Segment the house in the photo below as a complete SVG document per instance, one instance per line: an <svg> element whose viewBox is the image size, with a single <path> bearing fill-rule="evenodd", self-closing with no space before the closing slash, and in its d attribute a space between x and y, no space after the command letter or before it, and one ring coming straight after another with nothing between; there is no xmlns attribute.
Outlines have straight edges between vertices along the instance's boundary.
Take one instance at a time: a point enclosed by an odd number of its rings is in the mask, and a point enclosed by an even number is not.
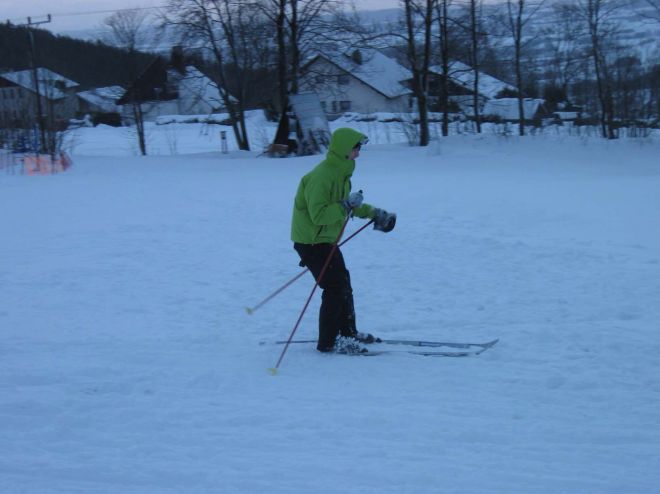
<svg viewBox="0 0 660 494"><path fill-rule="evenodd" d="M574 122L582 118L582 114L583 110L582 107L573 105L567 102L560 102L555 110L551 115L559 122Z"/></svg>
<svg viewBox="0 0 660 494"><path fill-rule="evenodd" d="M121 107L116 103L126 91L120 86L109 86L107 87L97 88L85 91L81 91L76 94L79 101L79 112L81 115L99 113L115 113L120 111Z"/></svg>
<svg viewBox="0 0 660 494"><path fill-rule="evenodd" d="M88 116L96 123L102 123L120 125L120 120L121 106L116 104L116 101L121 98L125 91L121 86L110 86L77 92L78 104L78 117L81 118Z"/></svg>
<svg viewBox="0 0 660 494"><path fill-rule="evenodd" d="M551 115L559 122L574 122L581 118L581 111L556 111Z"/></svg>
<svg viewBox="0 0 660 494"><path fill-rule="evenodd" d="M449 99L454 103L465 113L469 115L473 115L474 97L474 87L475 73L473 68L468 65L458 61L451 61L449 64L449 77L450 81L449 90ZM482 111L487 101L497 98L504 91L518 92L515 87L488 74L480 71L479 74L477 95L478 97L480 111ZM442 66L433 66L430 68L432 85L438 85L443 73ZM438 90L432 92L438 95Z"/></svg>
<svg viewBox="0 0 660 494"><path fill-rule="evenodd" d="M0 73L0 126L4 127L23 128L33 127L36 123L37 117L37 92L40 96L39 100L42 114L47 116L54 122L67 122L76 115L77 105L76 90L79 84L48 69L39 67L36 71L28 70Z"/></svg>
<svg viewBox="0 0 660 494"><path fill-rule="evenodd" d="M482 112L484 118L491 118L502 121L513 122L517 122L520 120L519 113L518 98L503 98L501 99L495 99L487 101ZM540 124L542 119L550 115L545 106L545 101L542 99L524 98L523 105L524 116L526 121L535 122Z"/></svg>
<svg viewBox="0 0 660 494"><path fill-rule="evenodd" d="M153 61L131 85L117 101L118 105L123 105L123 117L128 120L132 119L132 104L139 101L145 120L155 120L158 116L169 115L184 115L207 114L224 111L224 106L220 92L216 84L195 67L184 63L182 54L176 47L169 62L160 57Z"/></svg>
<svg viewBox="0 0 660 494"><path fill-rule="evenodd" d="M410 78L410 71L396 61L375 50L356 50L350 54L341 54L331 55L323 53L317 54L303 65L300 85L302 90L316 92L326 113L331 118L346 112L370 113L375 112L389 112L393 113L408 112L412 110L412 92L405 82Z"/></svg>

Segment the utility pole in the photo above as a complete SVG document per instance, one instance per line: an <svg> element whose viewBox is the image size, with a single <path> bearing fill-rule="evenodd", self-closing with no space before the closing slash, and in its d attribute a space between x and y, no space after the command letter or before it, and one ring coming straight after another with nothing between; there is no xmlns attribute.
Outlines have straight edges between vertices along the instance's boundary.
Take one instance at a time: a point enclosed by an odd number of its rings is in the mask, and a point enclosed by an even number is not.
<svg viewBox="0 0 660 494"><path fill-rule="evenodd" d="M46 144L46 130L42 110L41 97L39 83L38 71L36 59L36 51L33 31L32 27L38 25L50 23L52 19L50 13L45 20L37 21L33 21L31 17L27 17L27 23L19 25L19 26L27 28L29 38L31 65L33 81L36 97L36 104L37 118L40 134L39 151L44 153Z"/></svg>

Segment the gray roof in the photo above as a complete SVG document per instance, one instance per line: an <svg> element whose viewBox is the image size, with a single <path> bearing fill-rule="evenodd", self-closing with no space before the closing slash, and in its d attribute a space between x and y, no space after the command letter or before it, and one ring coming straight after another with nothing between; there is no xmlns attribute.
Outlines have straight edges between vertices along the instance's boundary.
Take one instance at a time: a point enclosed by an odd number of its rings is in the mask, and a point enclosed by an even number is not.
<svg viewBox="0 0 660 494"><path fill-rule="evenodd" d="M63 76L45 68L38 68L37 71L40 93L45 97L52 100L64 98L66 95L63 89L70 89L79 86L79 84ZM32 69L24 70L0 74L0 78L2 78L32 92L36 92Z"/></svg>
<svg viewBox="0 0 660 494"><path fill-rule="evenodd" d="M105 111L114 112L118 111L118 105L116 105L116 101L123 95L125 90L120 86L108 86L110 87L97 88L85 91L78 92L77 96L89 103L99 107Z"/></svg>
<svg viewBox="0 0 660 494"><path fill-rule="evenodd" d="M478 93L488 98L494 98L504 89L515 91L515 87L484 72L480 71L479 76ZM474 72L473 68L459 61L451 61L449 64L449 78L455 83L471 91L473 90L474 82ZM430 67L430 71L435 74L442 75L442 67L438 65Z"/></svg>

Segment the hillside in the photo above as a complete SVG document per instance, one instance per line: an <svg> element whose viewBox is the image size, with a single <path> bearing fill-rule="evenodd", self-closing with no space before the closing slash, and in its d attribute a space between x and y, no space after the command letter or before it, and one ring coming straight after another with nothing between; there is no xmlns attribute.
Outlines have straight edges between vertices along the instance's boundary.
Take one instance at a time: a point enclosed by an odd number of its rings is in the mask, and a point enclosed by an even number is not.
<svg viewBox="0 0 660 494"><path fill-rule="evenodd" d="M100 42L76 39L63 35L56 35L44 29L35 29L34 33L37 65L45 67L79 83L82 89L113 85L126 85L128 78L129 57L126 51ZM4 24L0 24L0 71L21 70L30 67L29 45L27 29ZM151 61L155 55L143 53L138 55L138 65L145 65Z"/></svg>
<svg viewBox="0 0 660 494"><path fill-rule="evenodd" d="M645 64L649 66L660 63L660 20L651 7L642 0L633 0L628 2L622 1L621 6L614 11L610 20L618 27L618 40L621 47L632 52ZM552 56L552 29L555 24L553 17L554 5L558 4L560 0L546 1L525 27L526 49L531 51L538 62L548 59ZM399 9L386 9L382 10L360 12L360 16L365 25L394 27L401 18L403 10ZM492 25L498 26L497 18L502 12L502 4L492 3L484 6L483 15L484 21ZM490 44L504 50L501 54L504 59L508 58L505 52L510 43L507 37L497 39L491 39ZM449 11L451 16L458 17L463 14L461 8L455 7ZM589 41L584 38L583 43ZM503 27L499 22L499 28Z"/></svg>

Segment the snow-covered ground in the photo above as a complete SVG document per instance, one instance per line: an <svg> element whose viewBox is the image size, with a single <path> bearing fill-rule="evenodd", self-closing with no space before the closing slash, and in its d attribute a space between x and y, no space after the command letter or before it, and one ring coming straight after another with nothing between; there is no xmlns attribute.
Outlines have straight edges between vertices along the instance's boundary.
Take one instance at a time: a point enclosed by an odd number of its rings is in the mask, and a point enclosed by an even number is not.
<svg viewBox="0 0 660 494"><path fill-rule="evenodd" d="M453 341L501 340L495 347L476 358L454 359L397 354L366 358L317 354L311 345L291 346L275 378L268 373L283 347L258 343L287 337L312 286L311 276L302 279L250 317L244 311L300 271L289 238L291 203L299 179L320 157L270 159L247 153L220 154L216 130L204 136L201 125L155 126L150 131L161 132L161 156L134 157L134 145L124 129L82 129L77 135L73 169L53 176L12 175L0 170L0 492L33 493L650 493L659 491L660 473L660 145L652 140L611 142L563 137L453 136L423 149L392 143L379 130L360 157L352 184L364 190L366 202L398 212L397 228L389 235L367 229L343 248L354 284L359 329L384 337ZM317 295L298 332L299 338L315 337L319 299ZM350 232L364 224L354 219Z"/></svg>

